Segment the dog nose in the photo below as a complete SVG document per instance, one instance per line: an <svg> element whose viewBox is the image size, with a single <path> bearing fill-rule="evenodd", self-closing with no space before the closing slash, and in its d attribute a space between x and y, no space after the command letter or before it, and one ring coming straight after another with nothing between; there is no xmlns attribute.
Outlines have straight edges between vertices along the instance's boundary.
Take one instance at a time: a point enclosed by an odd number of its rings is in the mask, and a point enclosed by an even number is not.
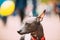
<svg viewBox="0 0 60 40"><path fill-rule="evenodd" d="M19 33L20 35L20 32L23 30L17 31Z"/></svg>
<svg viewBox="0 0 60 40"><path fill-rule="evenodd" d="M20 33L20 31L16 31L19 33Z"/></svg>

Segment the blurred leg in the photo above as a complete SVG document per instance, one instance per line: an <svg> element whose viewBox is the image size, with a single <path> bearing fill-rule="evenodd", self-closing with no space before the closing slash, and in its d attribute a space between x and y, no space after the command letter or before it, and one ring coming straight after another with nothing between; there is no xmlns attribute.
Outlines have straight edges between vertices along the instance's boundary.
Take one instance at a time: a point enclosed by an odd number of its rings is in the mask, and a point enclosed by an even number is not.
<svg viewBox="0 0 60 40"><path fill-rule="evenodd" d="M33 2L33 16L37 16L36 8L37 6L37 0L32 0Z"/></svg>
<svg viewBox="0 0 60 40"><path fill-rule="evenodd" d="M2 19L4 23L4 26L6 24L7 20L7 16L3 16L5 17L2 17Z"/></svg>

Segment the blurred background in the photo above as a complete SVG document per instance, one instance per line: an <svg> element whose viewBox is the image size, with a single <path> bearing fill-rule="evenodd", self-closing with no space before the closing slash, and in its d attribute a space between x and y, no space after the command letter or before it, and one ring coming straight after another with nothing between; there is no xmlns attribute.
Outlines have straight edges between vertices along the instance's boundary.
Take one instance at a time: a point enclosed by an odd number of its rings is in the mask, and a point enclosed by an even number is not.
<svg viewBox="0 0 60 40"><path fill-rule="evenodd" d="M42 13L43 9L46 9L46 12L42 22L41 22L43 26L45 36L46 40L60 40L60 0L37 0L37 6L38 6L37 12L38 12L38 14ZM15 10L12 15L8 16L6 25L5 26L0 16L0 40L19 40L21 36L22 36L17 33L17 30L19 30L21 28L21 21L20 21L20 17L17 15L17 13L15 14ZM25 9L28 11L26 12L28 16L30 14L31 17L33 13L31 12L33 7L32 7L32 5L30 0L28 0L29 1L28 8ZM1 6L3 2L8 0L0 0L0 9L1 9ZM11 0L14 1L15 4L16 0ZM16 15L16 16L12 16L12 15ZM0 10L1 11L1 10ZM7 11L7 10L6 10ZM31 14L30 13L31 13ZM4 16L4 15L3 15ZM7 15L6 16L7 16Z"/></svg>

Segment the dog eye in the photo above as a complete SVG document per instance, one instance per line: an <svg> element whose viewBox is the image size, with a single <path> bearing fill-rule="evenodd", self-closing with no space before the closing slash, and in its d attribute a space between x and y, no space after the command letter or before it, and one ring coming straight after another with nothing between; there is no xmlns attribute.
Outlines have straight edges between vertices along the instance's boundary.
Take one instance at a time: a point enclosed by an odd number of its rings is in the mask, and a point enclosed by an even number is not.
<svg viewBox="0 0 60 40"><path fill-rule="evenodd" d="M26 23L25 25L30 25L30 23Z"/></svg>
<svg viewBox="0 0 60 40"><path fill-rule="evenodd" d="M26 25L28 24L30 23L26 23Z"/></svg>

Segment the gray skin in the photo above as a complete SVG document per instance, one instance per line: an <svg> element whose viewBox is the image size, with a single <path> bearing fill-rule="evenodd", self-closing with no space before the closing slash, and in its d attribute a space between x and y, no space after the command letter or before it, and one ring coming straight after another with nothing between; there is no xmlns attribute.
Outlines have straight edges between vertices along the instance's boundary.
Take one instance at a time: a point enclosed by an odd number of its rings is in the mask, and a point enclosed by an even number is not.
<svg viewBox="0 0 60 40"><path fill-rule="evenodd" d="M31 36L35 38L37 39L35 40L42 40L40 39L44 36L43 29L43 28L38 17L31 23L26 23L25 25L21 30L17 31L20 35L31 33Z"/></svg>

